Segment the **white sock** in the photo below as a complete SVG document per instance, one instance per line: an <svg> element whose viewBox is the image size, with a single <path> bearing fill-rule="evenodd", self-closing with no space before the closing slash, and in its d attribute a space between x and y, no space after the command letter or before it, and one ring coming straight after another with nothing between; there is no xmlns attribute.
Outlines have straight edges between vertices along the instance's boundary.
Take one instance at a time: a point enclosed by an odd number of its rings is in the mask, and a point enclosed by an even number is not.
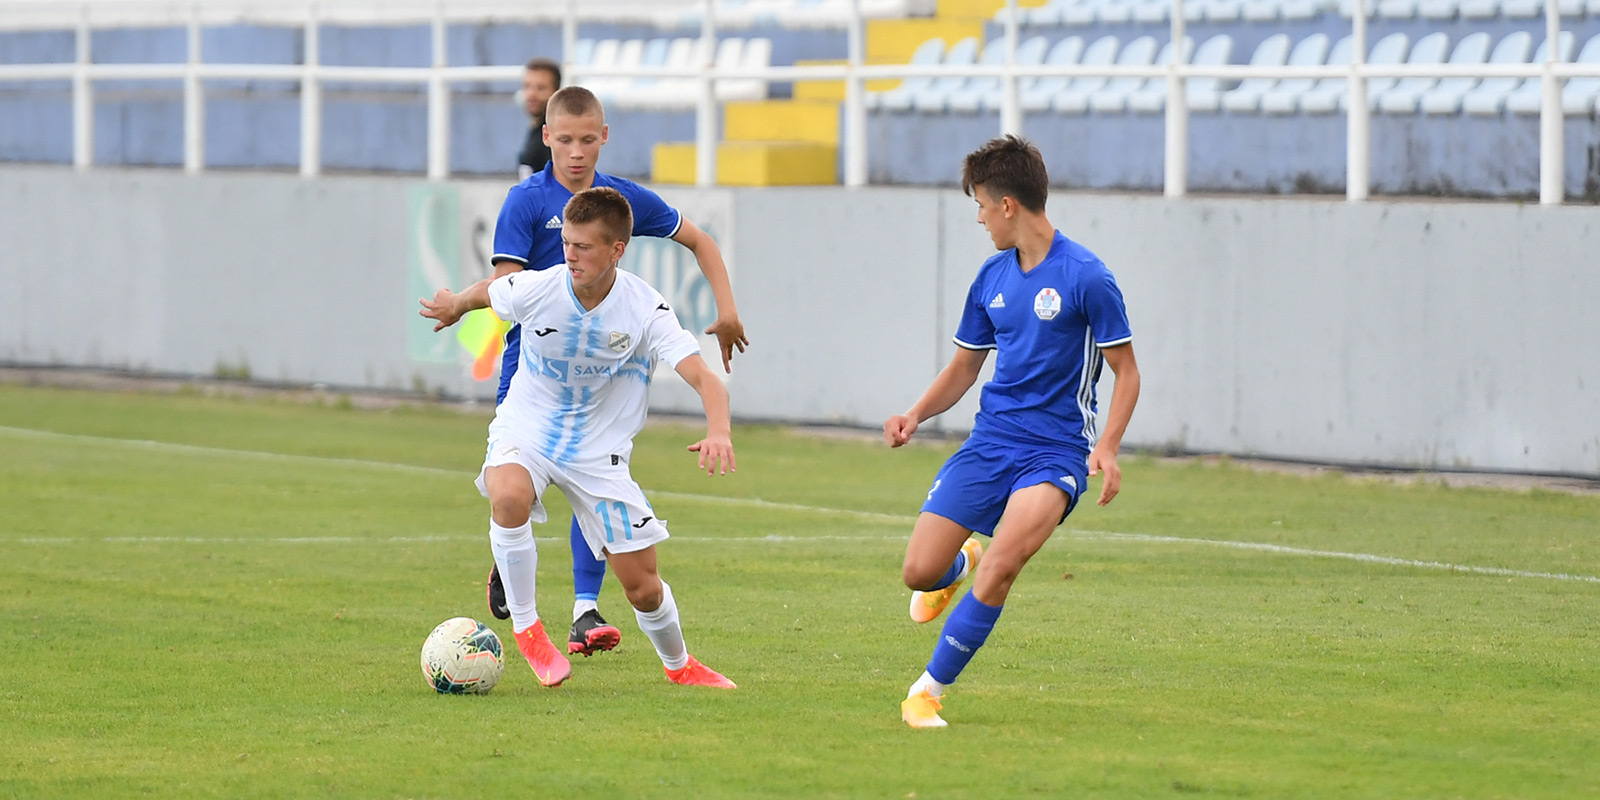
<svg viewBox="0 0 1600 800"><path fill-rule="evenodd" d="M670 586L663 581L662 586L663 600L655 611L645 612L635 609L636 619L640 628L651 641L665 667L673 670L682 669L688 662L689 657L681 630L678 610Z"/></svg>
<svg viewBox="0 0 1600 800"><path fill-rule="evenodd" d="M932 696L936 698L941 697L946 685L937 682L926 670L918 680L912 684L907 696L912 697L925 690Z"/></svg>
<svg viewBox="0 0 1600 800"><path fill-rule="evenodd" d="M505 528L491 520L490 533L492 552L500 573L512 619L513 630L520 633L539 621L535 602L537 553L530 522L515 528Z"/></svg>
<svg viewBox="0 0 1600 800"><path fill-rule="evenodd" d="M593 600L580 599L574 602L572 619L575 622L584 614L591 610L596 611L598 610L597 602Z"/></svg>

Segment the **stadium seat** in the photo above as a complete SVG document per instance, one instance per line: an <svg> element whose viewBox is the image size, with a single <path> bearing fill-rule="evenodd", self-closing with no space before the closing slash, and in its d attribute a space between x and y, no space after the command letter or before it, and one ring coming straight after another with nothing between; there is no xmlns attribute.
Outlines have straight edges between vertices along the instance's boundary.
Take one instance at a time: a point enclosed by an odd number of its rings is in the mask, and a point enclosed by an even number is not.
<svg viewBox="0 0 1600 800"><path fill-rule="evenodd" d="M970 104L969 111L976 111L981 101L981 92L998 93L1001 87L1000 80L996 78L973 77L969 78L942 78L916 96L913 103L917 111L925 113L940 113L951 107L950 101L958 95L962 95L961 102L964 106ZM998 36L989 41L984 47L981 56L976 63L982 66L998 67L1005 63L1007 43L1006 37Z"/></svg>
<svg viewBox="0 0 1600 800"><path fill-rule="evenodd" d="M1462 77L1445 79L1420 99L1420 109L1427 114L1454 114L1460 112L1466 97L1479 93L1501 96L1510 91L1518 82L1517 78L1495 77L1483 79ZM1518 31L1505 36L1494 46L1487 63L1500 65L1527 63L1532 45L1532 35L1525 31Z"/></svg>
<svg viewBox="0 0 1600 800"><path fill-rule="evenodd" d="M1092 93L1089 98L1089 108L1097 113L1120 113L1127 109L1130 98L1135 94L1145 90L1146 85L1154 84L1161 93L1166 92L1166 77L1118 77L1111 79L1100 89ZM1171 41L1161 46L1150 64L1155 65L1166 65L1171 59ZM1184 43L1183 61L1187 60L1193 48L1193 40L1185 36ZM1137 43L1137 39L1130 47Z"/></svg>
<svg viewBox="0 0 1600 800"><path fill-rule="evenodd" d="M1019 10L1021 21L1027 24L1038 26L1062 24L1064 9L1068 6L1073 4L1074 0L1051 0L1047 4L1039 7ZM996 16L997 21L1004 22L1004 17ZM1003 13L1006 9L1002 8L999 12Z"/></svg>
<svg viewBox="0 0 1600 800"><path fill-rule="evenodd" d="M1401 106L1399 111L1408 113L1415 110L1417 97L1438 82L1439 78L1425 77L1412 77L1404 79L1386 78L1374 78L1369 80L1368 97L1369 107L1375 110L1383 110L1380 105L1384 97L1397 92L1396 97ZM1444 63L1449 50L1449 36L1443 32L1432 32L1420 38L1412 48L1406 63L1416 65L1438 65Z"/></svg>
<svg viewBox="0 0 1600 800"><path fill-rule="evenodd" d="M1263 113L1274 114L1292 114L1299 110L1299 103L1301 96L1327 82L1337 84L1341 92L1344 79L1336 78L1315 79L1311 78L1292 78L1279 81L1274 87L1261 96L1260 109ZM1353 50L1353 39L1346 35L1333 44L1326 54L1326 59L1317 63L1332 66L1344 66L1350 63Z"/></svg>
<svg viewBox="0 0 1600 800"><path fill-rule="evenodd" d="M640 100L654 89L660 78L656 77L641 77L626 80L610 91L609 101L621 106L636 106ZM657 38L645 43L640 62L640 67L661 67L665 65L670 47L669 39Z"/></svg>
<svg viewBox="0 0 1600 800"><path fill-rule="evenodd" d="M1458 7L1458 13L1462 20L1483 19L1490 19L1498 16L1500 9L1500 0L1460 0Z"/></svg>
<svg viewBox="0 0 1600 800"><path fill-rule="evenodd" d="M1590 77L1579 77L1568 80L1562 94L1562 104L1565 115L1584 115L1596 110L1600 102L1600 78ZM1600 64L1600 33L1589 39L1579 53L1575 62L1590 65Z"/></svg>
<svg viewBox="0 0 1600 800"><path fill-rule="evenodd" d="M1377 110L1389 114L1417 113L1422 97L1439 88L1443 82L1438 78L1408 77L1401 80L1387 91L1375 96ZM1479 31L1464 37L1456 46L1447 63L1457 65L1483 64L1488 56L1490 38L1487 33ZM1424 50L1424 44L1429 37L1424 37L1413 51L1411 63L1419 63L1417 53ZM1457 79L1468 81L1467 89L1475 79ZM1428 36L1445 36L1442 32Z"/></svg>
<svg viewBox="0 0 1600 800"><path fill-rule="evenodd" d="M622 69L632 69L640 66L646 41L639 39L630 39L621 42L611 66ZM610 100L632 82L634 78L608 77L595 77L584 84L598 97L603 101ZM597 61L595 66L604 66Z"/></svg>
<svg viewBox="0 0 1600 800"><path fill-rule="evenodd" d="M971 83L949 101L951 110L961 112L975 112L980 108L985 111L999 111L1003 101L1003 84L999 78L974 80L993 80L992 89L974 87ZM1034 36L1018 44L1016 63L1020 66L1036 66L1043 63L1049 43L1044 36ZM1018 78L1018 92L1019 100L1025 87L1032 85L1036 78ZM1078 43L1081 49L1081 38Z"/></svg>
<svg viewBox="0 0 1600 800"><path fill-rule="evenodd" d="M1110 108L1106 98L1102 99L1099 92L1091 98L1091 107L1098 112L1124 109L1131 112L1158 112L1163 109L1168 90L1167 78L1163 76L1141 79L1140 84L1125 96L1115 109ZM1154 65L1163 66L1169 63L1172 54L1171 41L1162 45L1153 62ZM1183 41L1184 47L1181 58L1183 63L1189 63L1194 51L1194 40L1186 36Z"/></svg>
<svg viewBox="0 0 1600 800"><path fill-rule="evenodd" d="M1455 19L1458 13L1458 0L1420 0L1416 15L1425 20L1448 20Z"/></svg>
<svg viewBox="0 0 1600 800"><path fill-rule="evenodd" d="M951 76L947 75L935 78L910 98L910 106L920 111L943 112L945 99L950 92L960 88L968 79L964 76ZM965 37L952 46L941 63L946 66L970 66L975 64L978 50L977 40L973 37ZM994 43L1004 41L998 38L990 42L989 51L996 49Z"/></svg>
<svg viewBox="0 0 1600 800"><path fill-rule="evenodd" d="M1021 106L1026 111L1043 111L1049 108L1050 99L1069 85L1072 79L1064 76L1046 76L1024 80L1020 87ZM1061 40L1051 47L1044 60L1045 65L1068 66L1078 64L1085 52L1083 38L1072 36ZM1114 53L1118 44L1115 36L1100 41L1110 40L1104 45L1097 45Z"/></svg>
<svg viewBox="0 0 1600 800"><path fill-rule="evenodd" d="M1137 23L1154 24L1165 23L1169 18L1171 7L1171 0L1136 0L1132 12L1132 20Z"/></svg>
<svg viewBox="0 0 1600 800"><path fill-rule="evenodd" d="M1222 108L1231 112L1245 113L1258 111L1261 96L1279 81L1275 78L1256 77L1244 79L1236 88L1223 93L1221 103ZM1290 41L1288 35L1279 33L1268 37L1259 44L1249 63L1253 66L1283 66L1289 61ZM1303 48L1320 46L1323 52L1316 54L1316 64L1326 57L1327 37L1323 34L1315 34L1296 45L1295 50L1300 52ZM1301 55L1308 59L1312 54L1308 52Z"/></svg>
<svg viewBox="0 0 1600 800"><path fill-rule="evenodd" d="M1283 5L1279 0L1244 0L1241 11L1241 18L1247 22L1273 22L1279 19Z"/></svg>
<svg viewBox="0 0 1600 800"><path fill-rule="evenodd" d="M1308 114L1331 113L1347 109L1348 95L1345 79L1325 79L1301 96L1300 109ZM1371 64L1388 65L1403 63L1409 43L1409 37L1403 33L1393 33L1382 38L1374 45L1367 61ZM1368 78L1369 100L1373 85L1381 81L1380 87L1385 90L1395 82L1393 78Z"/></svg>
<svg viewBox="0 0 1600 800"><path fill-rule="evenodd" d="M645 108L664 109L693 107L698 101L700 86L698 79L685 77L660 78L646 90L631 91L625 95L630 105ZM672 40L669 44L664 66L668 68L681 69L692 68L702 63L707 44L703 39L685 37Z"/></svg>
<svg viewBox="0 0 1600 800"><path fill-rule="evenodd" d="M1377 7L1377 17L1384 19L1411 19L1419 15L1419 0L1375 0Z"/></svg>
<svg viewBox="0 0 1600 800"><path fill-rule="evenodd" d="M1339 16L1345 19L1352 19L1354 16L1355 0L1338 0L1338 10ZM1380 0L1363 0L1364 11L1367 18L1372 19L1377 17Z"/></svg>
<svg viewBox="0 0 1600 800"><path fill-rule="evenodd" d="M1198 77L1189 79L1186 83L1185 92L1186 103L1189 109L1200 111L1215 111L1219 108L1223 81L1217 78ZM1231 60L1233 45L1232 37L1221 33L1203 42L1196 51L1192 63L1196 65L1215 66L1228 64ZM1163 110L1166 97L1163 93L1159 106L1154 109L1139 107L1134 110Z"/></svg>
<svg viewBox="0 0 1600 800"><path fill-rule="evenodd" d="M1526 81L1518 78L1486 78L1462 99L1462 111L1469 114L1483 116L1497 116L1504 110L1511 94L1519 90ZM1548 49L1548 40L1540 43L1534 52L1531 59L1525 58L1517 63L1537 63L1545 60ZM1532 78L1535 88L1534 92L1538 91L1537 85L1540 79ZM1564 32L1564 37L1571 35Z"/></svg>
<svg viewBox="0 0 1600 800"><path fill-rule="evenodd" d="M1543 86L1542 78L1535 77L1526 79L1505 98L1506 109L1514 114L1535 115L1541 113ZM1557 60L1563 62L1572 61L1575 44L1575 37L1571 31L1562 31L1558 41ZM1543 42L1531 62L1537 64L1542 63L1548 56L1548 50Z"/></svg>
<svg viewBox="0 0 1600 800"><path fill-rule="evenodd" d="M1501 0L1500 7L1501 16L1510 19L1529 19L1543 15L1545 4L1542 0Z"/></svg>
<svg viewBox="0 0 1600 800"><path fill-rule="evenodd" d="M901 85L884 92L868 92L865 97L867 109L883 108L894 110L905 110L910 109L914 95L932 83L933 78L926 76L912 76L903 80ZM925 66L937 64L943 59L945 44L942 38L935 37L927 40L917 47L909 61L910 65Z"/></svg>
<svg viewBox="0 0 1600 800"><path fill-rule="evenodd" d="M1204 9L1203 20L1207 22L1220 23L1227 23L1236 22L1241 19L1243 11L1243 0L1207 0Z"/></svg>
<svg viewBox="0 0 1600 800"><path fill-rule="evenodd" d="M1073 26L1086 26L1095 23L1098 19L1101 7L1109 4L1115 0L1076 0L1076 2L1062 6L1060 10L1059 24Z"/></svg>
<svg viewBox="0 0 1600 800"><path fill-rule="evenodd" d="M719 79L716 86L716 97L722 101L753 100L766 99L768 90L767 80L758 78ZM745 39L742 51L738 56L738 65L746 69L765 68L771 66L772 40L764 37Z"/></svg>
<svg viewBox="0 0 1600 800"><path fill-rule="evenodd" d="M1052 110L1065 114L1083 114L1089 109L1089 100L1093 93L1107 87L1113 79L1106 77L1083 77L1076 80L1065 90L1055 95L1051 101ZM1147 66L1152 64L1157 46L1153 36L1142 36L1131 41L1118 53L1115 64L1119 66ZM1130 80L1125 77L1114 80ZM1130 87L1124 86L1123 91Z"/></svg>
<svg viewBox="0 0 1600 800"><path fill-rule="evenodd" d="M584 66L589 65L594 55L595 43L594 39L577 39L574 44L574 52L568 62L573 65Z"/></svg>

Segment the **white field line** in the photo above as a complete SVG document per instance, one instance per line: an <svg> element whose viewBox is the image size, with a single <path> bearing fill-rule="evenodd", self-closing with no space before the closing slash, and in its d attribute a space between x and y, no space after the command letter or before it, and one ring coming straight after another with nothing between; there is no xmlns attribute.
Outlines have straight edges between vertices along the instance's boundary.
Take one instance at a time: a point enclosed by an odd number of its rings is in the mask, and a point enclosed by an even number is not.
<svg viewBox="0 0 1600 800"><path fill-rule="evenodd" d="M1370 554L1319 550L1263 543L1116 532L1067 529L1076 538L1089 540L1128 541L1212 546L1298 556L1339 559L1369 563L1485 575L1575 582L1600 583L1600 576L1532 571L1402 558ZM468 472L380 461L288 454L73 434L0 426L0 435L113 444L171 452L265 460L351 466L463 478L471 476ZM67 544L85 542L126 543L242 543L335 544L373 542L412 542L481 541L481 536L361 537L283 537L261 538L233 537L24 537L12 541L24 544ZM873 522L912 525L917 517L732 497L664 491L649 491L652 496L682 500L807 513L846 516ZM851 536L823 535L802 537L772 535L745 537L673 537L675 541L702 542L754 541L775 543L836 540L862 541L866 540L905 541L909 536ZM565 542L566 537L539 537L538 541Z"/></svg>

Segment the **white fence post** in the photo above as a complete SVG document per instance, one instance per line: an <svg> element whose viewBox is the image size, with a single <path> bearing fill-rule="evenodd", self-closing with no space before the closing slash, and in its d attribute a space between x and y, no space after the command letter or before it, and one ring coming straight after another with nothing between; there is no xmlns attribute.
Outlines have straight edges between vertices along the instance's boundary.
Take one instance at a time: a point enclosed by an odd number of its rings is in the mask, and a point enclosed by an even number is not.
<svg viewBox="0 0 1600 800"><path fill-rule="evenodd" d="M1362 201L1368 199L1370 190L1370 119L1366 81L1364 70L1367 58L1366 31L1366 0L1354 0L1352 39L1352 55L1347 90L1347 201Z"/></svg>
<svg viewBox="0 0 1600 800"><path fill-rule="evenodd" d="M304 30L304 67L301 82L301 127L300 174L304 177L314 177L321 174L321 88L318 73L320 40L317 7L314 2L309 5Z"/></svg>
<svg viewBox="0 0 1600 800"><path fill-rule="evenodd" d="M847 65L845 112L845 185L852 187L866 186L868 179L866 118L865 97L865 82L858 71L863 62L864 25L859 0L851 0L850 6L851 14L847 35Z"/></svg>
<svg viewBox="0 0 1600 800"><path fill-rule="evenodd" d="M448 62L446 27L443 3L435 3L432 27L432 59L428 85L428 158L427 175L430 180L443 180L450 175L450 86L445 80L443 71Z"/></svg>
<svg viewBox="0 0 1600 800"><path fill-rule="evenodd" d="M1018 9L1016 0L1007 0L1006 45L1005 73L1002 79L1001 128L1001 135L1011 134L1021 136L1023 132L1023 116L1021 112L1018 88L1018 79L1015 73L1018 41Z"/></svg>
<svg viewBox="0 0 1600 800"><path fill-rule="evenodd" d="M1167 99L1165 113L1165 150L1164 195L1168 197L1184 197L1187 192L1188 135L1188 114L1185 76L1180 71L1184 61L1183 44L1186 33L1183 0L1173 0L1171 15L1171 57L1167 66Z"/></svg>
<svg viewBox="0 0 1600 800"><path fill-rule="evenodd" d="M204 170L205 157L205 101L203 87L198 70L202 59L202 30L199 5L197 1L191 5L188 29L188 61L184 81L184 171L192 175Z"/></svg>
<svg viewBox="0 0 1600 800"><path fill-rule="evenodd" d="M91 167L94 161L94 106L93 87L88 70L91 63L91 48L92 30L89 19L90 9L86 1L81 7L75 40L76 50L76 65L73 78L73 162L76 169L85 170Z"/></svg>
<svg viewBox="0 0 1600 800"><path fill-rule="evenodd" d="M1554 66L1560 59L1560 27L1557 0L1546 0L1545 7L1548 54L1542 72L1542 97L1540 123L1540 203L1547 205L1561 204L1565 198L1564 175L1564 120L1562 104L1563 81L1554 74Z"/></svg>
<svg viewBox="0 0 1600 800"><path fill-rule="evenodd" d="M715 92L715 82L711 76L716 56L715 0L704 0L700 49L702 53L700 83L698 95L696 125L696 152L695 185L703 187L715 185L716 178L718 110Z"/></svg>

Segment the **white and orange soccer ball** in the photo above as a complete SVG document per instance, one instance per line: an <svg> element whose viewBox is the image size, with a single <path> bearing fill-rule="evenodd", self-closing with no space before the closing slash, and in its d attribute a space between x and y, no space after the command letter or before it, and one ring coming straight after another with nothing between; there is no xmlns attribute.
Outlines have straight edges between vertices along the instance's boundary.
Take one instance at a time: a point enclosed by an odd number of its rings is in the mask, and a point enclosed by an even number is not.
<svg viewBox="0 0 1600 800"><path fill-rule="evenodd" d="M499 681L504 667L502 643L494 631L475 619L467 617L456 617L439 624L426 638L421 651L421 669L426 683L440 694L481 694L489 692Z"/></svg>

